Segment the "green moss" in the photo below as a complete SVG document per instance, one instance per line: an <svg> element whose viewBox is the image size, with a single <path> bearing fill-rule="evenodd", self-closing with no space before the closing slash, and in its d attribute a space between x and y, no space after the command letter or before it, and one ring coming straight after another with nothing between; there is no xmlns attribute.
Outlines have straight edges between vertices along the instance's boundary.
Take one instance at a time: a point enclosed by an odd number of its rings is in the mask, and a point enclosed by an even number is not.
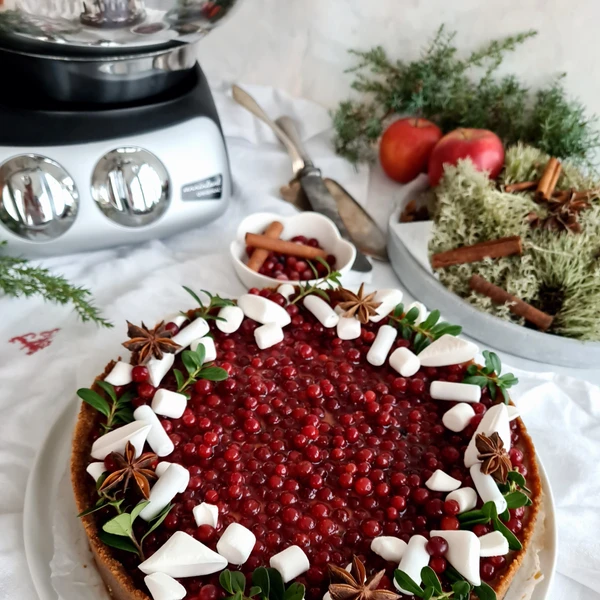
<svg viewBox="0 0 600 600"><path fill-rule="evenodd" d="M446 175L438 188L434 232L429 245L430 254L461 246L512 235L520 235L524 241L524 255L455 266L438 270L440 281L447 287L477 307L501 318L521 323L505 306L494 305L489 299L471 291L468 285L470 277L476 273L520 298L554 315L555 319L551 329L552 333L583 340L600 340L600 198L594 198L590 209L580 214L583 233L553 232L531 229L526 219L529 212L534 211L543 217L545 209L534 202L532 193L508 194L499 190L496 184L474 168L470 161L461 161L458 166L447 168ZM531 147L517 145L507 149L505 169L500 180L506 183L537 179L548 161L548 155ZM599 186L574 165L565 164L558 185L558 189L589 189Z"/></svg>

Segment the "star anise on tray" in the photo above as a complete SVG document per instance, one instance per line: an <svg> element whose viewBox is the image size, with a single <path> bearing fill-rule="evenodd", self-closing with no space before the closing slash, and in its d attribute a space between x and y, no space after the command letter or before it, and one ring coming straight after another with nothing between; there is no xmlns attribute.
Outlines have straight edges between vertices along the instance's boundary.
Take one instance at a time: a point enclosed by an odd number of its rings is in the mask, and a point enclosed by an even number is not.
<svg viewBox="0 0 600 600"><path fill-rule="evenodd" d="M332 564L328 565L330 580L329 590L332 600L395 600L399 599L399 595L387 589L376 589L385 573L385 570L379 571L367 580L365 565L354 555L352 563L352 568L350 573L344 569Z"/></svg>
<svg viewBox="0 0 600 600"><path fill-rule="evenodd" d="M506 483L509 471L512 470L512 464L508 455L504 448L504 444L498 433L494 432L489 437L483 434L476 435L476 447L479 453L477 458L482 461L481 472L484 474L492 475L495 480L501 483Z"/></svg>
<svg viewBox="0 0 600 600"><path fill-rule="evenodd" d="M552 231L559 232L563 230L577 233L581 233L581 225L578 220L579 214L583 211L591 207L587 193L576 192L572 190L567 192L561 192L562 195L553 198L548 201L549 213L545 218L541 218L535 212L529 213L528 218L531 227Z"/></svg>
<svg viewBox="0 0 600 600"><path fill-rule="evenodd" d="M375 292L364 296L364 283L361 285L357 294L343 288L339 290L342 300L339 304L340 308L346 312L342 313L344 317L349 318L356 316L359 321L364 324L368 323L369 317L377 314L376 309L382 304L379 302L374 302Z"/></svg>
<svg viewBox="0 0 600 600"><path fill-rule="evenodd" d="M127 334L130 339L122 344L126 348L131 351L137 353L137 360L141 365L148 357L153 356L158 359L162 359L165 353L174 353L181 347L171 339L173 333L165 327L164 320L153 329L148 329L142 321L141 327L132 324L127 320L128 330Z"/></svg>
<svg viewBox="0 0 600 600"><path fill-rule="evenodd" d="M135 448L131 442L127 442L124 454L113 452L109 455L114 462L117 468L107 476L99 488L99 492L112 491L120 490L124 493L132 480L144 498L148 500L150 493L150 481L157 478L155 471L151 467L152 463L157 460L157 455L153 453L149 452L141 454L137 459L135 456Z"/></svg>

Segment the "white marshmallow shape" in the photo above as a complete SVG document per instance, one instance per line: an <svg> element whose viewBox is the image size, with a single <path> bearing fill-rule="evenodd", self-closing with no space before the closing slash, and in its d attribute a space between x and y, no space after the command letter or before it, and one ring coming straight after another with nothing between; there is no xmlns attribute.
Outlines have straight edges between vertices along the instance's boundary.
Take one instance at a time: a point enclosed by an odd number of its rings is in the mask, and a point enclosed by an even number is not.
<svg viewBox="0 0 600 600"><path fill-rule="evenodd" d="M325 328L330 328L334 327L338 324L340 317L328 303L316 295L308 295L303 300L303 304L306 309L310 311Z"/></svg>
<svg viewBox="0 0 600 600"><path fill-rule="evenodd" d="M106 433L95 441L92 446L91 452L91 456L98 460L104 460L109 453L113 452L124 453L127 442L131 442L135 449L135 453L136 457L142 453L143 447L147 437L151 429L151 423L144 421L135 421Z"/></svg>
<svg viewBox="0 0 600 600"><path fill-rule="evenodd" d="M405 307L405 313L407 313L415 307L418 311L418 315L416 321L415 319L415 324L418 325L422 323L428 317L429 313L425 305L420 302L416 301Z"/></svg>
<svg viewBox="0 0 600 600"><path fill-rule="evenodd" d="M371 365L378 366L383 365L393 345L398 333L396 329L388 325L382 325L379 329L375 338L367 354L366 359Z"/></svg>
<svg viewBox="0 0 600 600"><path fill-rule="evenodd" d="M225 530L216 545L217 552L222 556L227 559L228 563L236 565L242 565L247 561L253 549L256 542L256 537L250 530L238 523L231 523Z"/></svg>
<svg viewBox="0 0 600 600"><path fill-rule="evenodd" d="M167 574L160 572L155 572L145 577L144 581L150 592L153 600L182 600L187 593L185 587Z"/></svg>
<svg viewBox="0 0 600 600"><path fill-rule="evenodd" d="M174 450L174 445L154 411L147 405L142 405L134 411L133 416L136 421L145 422L151 425L151 428L147 435L147 442L155 453L160 457L170 455Z"/></svg>
<svg viewBox="0 0 600 600"><path fill-rule="evenodd" d="M104 462L93 462L87 466L86 471L96 482L106 470Z"/></svg>
<svg viewBox="0 0 600 600"><path fill-rule="evenodd" d="M268 323L254 329L254 336L257 346L261 349L269 348L283 341L284 337L283 329L275 323Z"/></svg>
<svg viewBox="0 0 600 600"><path fill-rule="evenodd" d="M133 365L120 361L115 364L115 365L109 374L105 377L104 381L114 386L120 386L127 385L132 382L132 373Z"/></svg>
<svg viewBox="0 0 600 600"><path fill-rule="evenodd" d="M468 341L448 334L444 334L424 349L419 355L422 366L431 367L435 367L446 366L463 363L473 359L477 354L479 350L477 346L473 343Z"/></svg>
<svg viewBox="0 0 600 600"><path fill-rule="evenodd" d="M454 406L445 413L442 418L442 422L446 428L454 432L461 432L468 426L475 413L475 412L471 405L467 403L459 403Z"/></svg>
<svg viewBox="0 0 600 600"><path fill-rule="evenodd" d="M174 364L175 359L175 355L171 353L167 354L164 354L162 359L158 359L154 357L150 358L146 364L149 371L149 376L150 382L154 387L158 387L164 377Z"/></svg>
<svg viewBox="0 0 600 600"><path fill-rule="evenodd" d="M403 571L419 585L421 582L421 570L429 564L430 556L425 547L427 543L427 539L420 535L415 535L410 538L406 549L398 567L402 571ZM414 595L400 587L394 579L394 586L405 595Z"/></svg>
<svg viewBox="0 0 600 600"><path fill-rule="evenodd" d="M350 318L340 317L336 328L337 337L343 340L351 340L359 338L361 334L361 323L354 317Z"/></svg>
<svg viewBox="0 0 600 600"><path fill-rule="evenodd" d="M458 489L461 485L461 481L457 480L438 468L425 483L426 487L433 491L444 492L450 492Z"/></svg>
<svg viewBox="0 0 600 600"><path fill-rule="evenodd" d="M156 517L182 489L188 485L190 476L188 471L183 466L176 464L171 464L150 490L149 502L140 513L140 517L146 521L150 521ZM178 575L171 575L176 577Z"/></svg>
<svg viewBox="0 0 600 600"><path fill-rule="evenodd" d="M161 572L176 578L182 578L207 575L223 570L227 565L227 560L183 531L176 531L152 556L139 565L139 569L146 574Z"/></svg>
<svg viewBox="0 0 600 600"><path fill-rule="evenodd" d="M262 324L271 323L275 323L283 328L291 322L291 318L285 309L272 301L260 296L251 294L244 294L238 300L238 306L243 312L245 316L254 320Z"/></svg>
<svg viewBox="0 0 600 600"><path fill-rule="evenodd" d="M418 372L421 366L420 360L409 348L401 347L394 350L394 351L390 357L389 362L390 366L403 377L410 377Z"/></svg>
<svg viewBox="0 0 600 600"><path fill-rule="evenodd" d="M445 500L453 500L457 502L459 506L459 515L475 508L477 504L477 493L472 487L465 487L453 491L446 496Z"/></svg>
<svg viewBox="0 0 600 600"><path fill-rule="evenodd" d="M244 317L244 311L238 306L226 306L221 308L217 316L224 320L217 320L216 323L217 328L224 333L233 333L239 329Z"/></svg>
<svg viewBox="0 0 600 600"><path fill-rule="evenodd" d="M190 348L194 352L198 347L200 345L204 346L205 354L204 363L211 362L215 360L217 355L214 340L212 337L206 336L205 337L195 340L191 343Z"/></svg>
<svg viewBox="0 0 600 600"><path fill-rule="evenodd" d="M509 421L511 421L519 417L520 416L520 412L518 408L516 406L512 405L506 405Z"/></svg>
<svg viewBox="0 0 600 600"><path fill-rule="evenodd" d="M509 546L507 538L499 531L493 531L480 537L479 536L480 546L480 557L486 557L503 556L509 553Z"/></svg>
<svg viewBox="0 0 600 600"><path fill-rule="evenodd" d="M269 562L270 566L278 571L282 577L285 584L309 569L310 565L308 558L302 549L298 545L293 545L278 553L271 557Z"/></svg>
<svg viewBox="0 0 600 600"><path fill-rule="evenodd" d="M151 406L153 411L157 414L176 419L179 419L183 414L187 405L187 400L186 395L169 390L163 389L158 389L153 397Z"/></svg>
<svg viewBox="0 0 600 600"><path fill-rule="evenodd" d="M289 300L290 296L294 294L295 292L295 287L288 283L286 283L281 285L277 288L277 292L283 296L286 300Z"/></svg>
<svg viewBox="0 0 600 600"><path fill-rule="evenodd" d="M479 539L473 532L464 530L457 531L435 530L430 532L431 537L437 536L444 538L448 544L448 548L445 557L452 566L468 581L475 586L481 585L480 571L480 543Z"/></svg>
<svg viewBox="0 0 600 600"><path fill-rule="evenodd" d="M205 525L209 525L213 527L216 527L218 523L218 517L219 511L218 506L202 502L202 503L194 507L192 512L197 526Z"/></svg>
<svg viewBox="0 0 600 600"><path fill-rule="evenodd" d="M179 352L186 348L196 339L204 337L209 331L209 326L205 319L201 318L197 318L182 329L172 338L174 342L178 344L181 347L176 351Z"/></svg>
<svg viewBox="0 0 600 600"><path fill-rule="evenodd" d="M164 474L167 469L172 463L167 461L163 461L158 464L155 470L156 475L160 478ZM187 480L182 479L182 485L178 491L181 493L185 492L187 488Z"/></svg>
<svg viewBox="0 0 600 600"><path fill-rule="evenodd" d="M165 318L165 323L173 323L179 327L188 319L187 315L184 315L180 313L176 313L178 314L172 314L169 316Z"/></svg>
<svg viewBox="0 0 600 600"><path fill-rule="evenodd" d="M387 561L399 563L405 552L407 547L407 543L400 539L392 536L380 536L373 539L370 547L371 551L380 556Z"/></svg>
<svg viewBox="0 0 600 600"><path fill-rule="evenodd" d="M481 396L481 389L478 385L443 381L433 381L430 386L430 394L432 398L437 400L454 401L475 403L480 402Z"/></svg>
<svg viewBox="0 0 600 600"><path fill-rule="evenodd" d="M511 447L511 434L510 425L506 404L502 403L493 406L487 410L475 431L467 447L464 457L464 465L468 468L478 462L478 451L476 447L476 438L478 434L483 434L489 437L494 431L498 434L504 445L504 449L508 452Z"/></svg>
<svg viewBox="0 0 600 600"><path fill-rule="evenodd" d="M381 304L376 310L377 314L369 317L370 322L378 323L393 311L396 306L402 301L403 294L400 290L394 289L382 289L377 291L374 297L373 302Z"/></svg>
<svg viewBox="0 0 600 600"><path fill-rule="evenodd" d="M492 475L486 475L481 472L481 463L475 463L470 469L470 473L476 490L479 496L484 503L491 501L495 503L498 514L500 514L505 511L507 507L507 503L503 495L500 491L497 484Z"/></svg>

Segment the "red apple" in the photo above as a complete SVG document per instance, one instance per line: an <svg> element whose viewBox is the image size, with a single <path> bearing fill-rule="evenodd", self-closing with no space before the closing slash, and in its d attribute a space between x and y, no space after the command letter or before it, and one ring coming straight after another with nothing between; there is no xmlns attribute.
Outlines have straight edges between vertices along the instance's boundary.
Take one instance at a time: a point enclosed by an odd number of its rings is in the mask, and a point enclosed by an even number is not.
<svg viewBox="0 0 600 600"><path fill-rule="evenodd" d="M487 171L493 180L498 176L504 163L504 150L503 145L499 137L489 130L477 129L459 128L445 135L437 144L433 150L429 159L429 175L430 185L437 186L444 172L444 164L456 165L459 159L470 158L476 168L481 171Z"/></svg>
<svg viewBox="0 0 600 600"><path fill-rule="evenodd" d="M398 120L392 123L385 131L381 139L379 152L380 162L385 173L392 179L401 183L406 183L414 179L418 174L427 170L427 162L432 151L437 142L442 138L442 131L433 123L424 119L412 117Z"/></svg>

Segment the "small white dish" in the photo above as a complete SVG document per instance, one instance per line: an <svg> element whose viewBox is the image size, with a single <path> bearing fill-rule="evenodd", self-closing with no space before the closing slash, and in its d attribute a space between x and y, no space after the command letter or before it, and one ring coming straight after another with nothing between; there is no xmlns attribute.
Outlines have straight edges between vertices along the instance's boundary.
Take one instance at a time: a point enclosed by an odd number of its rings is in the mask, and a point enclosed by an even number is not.
<svg viewBox="0 0 600 600"><path fill-rule="evenodd" d="M287 240L300 235L317 239L320 245L327 253L335 256L336 260L335 270L339 271L342 275L349 271L356 257L356 250L353 244L341 238L339 231L333 222L328 218L318 213L312 212L303 212L292 216L284 217L274 213L257 213L249 216L242 221L238 228L236 238L230 245L230 252L234 268L238 277L247 288L277 287L284 283L298 284L298 281L284 281L252 271L246 264L247 258L246 254L245 233L263 234L267 227L274 221L280 221L284 227L280 239ZM300 282L304 284L316 281L316 280Z"/></svg>

